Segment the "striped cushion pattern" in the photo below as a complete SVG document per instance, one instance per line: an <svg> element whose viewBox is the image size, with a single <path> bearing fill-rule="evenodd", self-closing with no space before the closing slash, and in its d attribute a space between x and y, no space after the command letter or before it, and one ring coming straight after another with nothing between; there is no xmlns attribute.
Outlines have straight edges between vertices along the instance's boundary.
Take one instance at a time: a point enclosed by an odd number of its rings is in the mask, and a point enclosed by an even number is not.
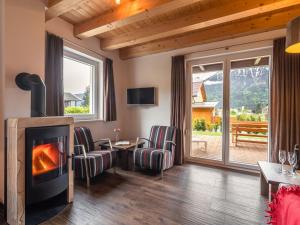
<svg viewBox="0 0 300 225"><path fill-rule="evenodd" d="M117 154L116 156L116 151L108 151L102 150L100 151L96 151L88 152L87 155L87 161L88 169L90 177L94 177L100 174L105 170L109 169L115 166L116 160ZM76 155L75 158L75 177L80 178L84 178L86 177L85 166L85 160L83 155Z"/></svg>
<svg viewBox="0 0 300 225"><path fill-rule="evenodd" d="M176 129L175 127L161 126L153 126L151 129L149 140L150 138L151 142L149 148L159 149L163 149L165 142L165 140L170 141L174 141L175 143L176 133ZM169 143L166 145L166 149L172 151L173 153L175 149L173 145Z"/></svg>
<svg viewBox="0 0 300 225"><path fill-rule="evenodd" d="M86 152L94 151L94 145L93 140L90 129L86 127L75 127L74 130L74 144L77 145L84 145L86 150ZM79 151L80 150L79 148L75 148L75 155L83 154Z"/></svg>
<svg viewBox="0 0 300 225"><path fill-rule="evenodd" d="M157 171L161 171L162 167L162 158L164 154L164 157L163 170L167 169L173 166L173 155L171 151L165 151L163 155L163 150L159 149L149 148L141 148L143 149L139 149L135 150L134 155L134 164L138 166L143 169L149 169Z"/></svg>

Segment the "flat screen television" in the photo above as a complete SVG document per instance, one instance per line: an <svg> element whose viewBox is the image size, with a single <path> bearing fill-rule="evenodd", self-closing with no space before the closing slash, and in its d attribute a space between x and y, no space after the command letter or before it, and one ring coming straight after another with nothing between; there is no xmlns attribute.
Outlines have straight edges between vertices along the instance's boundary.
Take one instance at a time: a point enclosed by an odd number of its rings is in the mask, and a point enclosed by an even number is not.
<svg viewBox="0 0 300 225"><path fill-rule="evenodd" d="M148 87L146 88L133 88L127 89L127 104L130 105L154 105L155 103L155 88L153 87Z"/></svg>

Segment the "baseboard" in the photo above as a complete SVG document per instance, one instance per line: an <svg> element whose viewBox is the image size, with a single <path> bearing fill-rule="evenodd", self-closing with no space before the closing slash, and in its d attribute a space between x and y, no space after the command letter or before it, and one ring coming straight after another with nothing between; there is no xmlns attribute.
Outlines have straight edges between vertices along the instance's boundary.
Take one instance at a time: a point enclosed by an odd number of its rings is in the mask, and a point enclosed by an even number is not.
<svg viewBox="0 0 300 225"><path fill-rule="evenodd" d="M259 170L254 170L242 168L230 166L222 164L216 164L209 162L202 161L200 162L199 160L185 159L185 163L193 164L198 165L211 167L215 168L219 168L233 171L243 173L253 175L257 175L257 177L260 173Z"/></svg>

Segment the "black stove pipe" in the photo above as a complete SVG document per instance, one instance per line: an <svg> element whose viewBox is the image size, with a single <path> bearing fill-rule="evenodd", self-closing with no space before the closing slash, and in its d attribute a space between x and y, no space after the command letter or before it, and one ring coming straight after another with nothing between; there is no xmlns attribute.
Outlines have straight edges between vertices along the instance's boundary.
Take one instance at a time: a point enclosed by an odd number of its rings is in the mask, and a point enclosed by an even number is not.
<svg viewBox="0 0 300 225"><path fill-rule="evenodd" d="M44 83L40 76L39 76L35 74L21 73L16 76L15 81L18 87L22 89L22 90L31 91L31 117L45 117L46 115L46 106L45 101L46 103L46 88Z"/></svg>

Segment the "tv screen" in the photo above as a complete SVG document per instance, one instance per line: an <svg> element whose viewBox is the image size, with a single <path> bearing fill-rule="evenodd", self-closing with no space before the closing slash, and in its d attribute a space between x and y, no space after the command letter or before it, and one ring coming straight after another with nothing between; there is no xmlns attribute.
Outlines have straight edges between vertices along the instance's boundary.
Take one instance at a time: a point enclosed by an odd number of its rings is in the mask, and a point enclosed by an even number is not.
<svg viewBox="0 0 300 225"><path fill-rule="evenodd" d="M137 88L127 89L127 104L134 105L151 105L155 104L155 89L154 87L150 87L148 88Z"/></svg>

